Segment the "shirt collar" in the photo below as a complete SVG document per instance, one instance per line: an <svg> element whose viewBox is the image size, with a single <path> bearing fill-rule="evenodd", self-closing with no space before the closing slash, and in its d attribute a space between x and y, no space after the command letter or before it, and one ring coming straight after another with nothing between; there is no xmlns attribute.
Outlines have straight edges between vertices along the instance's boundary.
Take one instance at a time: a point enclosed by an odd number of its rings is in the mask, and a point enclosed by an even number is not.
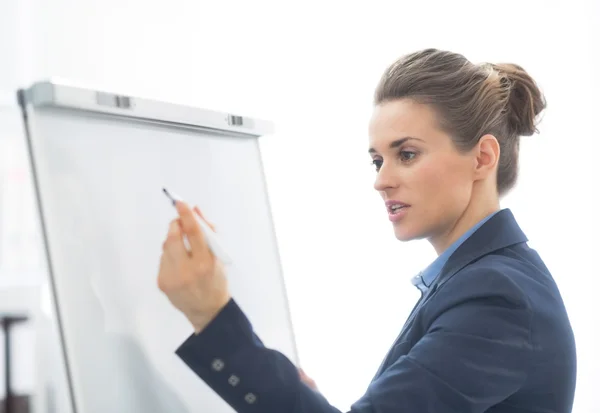
<svg viewBox="0 0 600 413"><path fill-rule="evenodd" d="M426 292L433 283L450 257L472 234L496 214L500 211L497 211L487 216L472 227L453 243L426 268L418 274L412 278L411 282L422 292Z"/></svg>

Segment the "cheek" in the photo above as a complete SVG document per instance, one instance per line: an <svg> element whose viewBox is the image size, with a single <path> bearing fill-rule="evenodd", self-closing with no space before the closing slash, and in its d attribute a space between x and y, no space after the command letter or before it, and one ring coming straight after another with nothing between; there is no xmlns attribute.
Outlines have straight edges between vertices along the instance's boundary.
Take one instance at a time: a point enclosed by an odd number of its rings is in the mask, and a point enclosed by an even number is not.
<svg viewBox="0 0 600 413"><path fill-rule="evenodd" d="M443 207L460 200L466 196L470 195L468 188L470 188L468 175L464 163L441 158L442 159L431 159L426 162L421 163L415 170L413 185L413 190L417 191L423 195L426 200L434 200L438 206Z"/></svg>

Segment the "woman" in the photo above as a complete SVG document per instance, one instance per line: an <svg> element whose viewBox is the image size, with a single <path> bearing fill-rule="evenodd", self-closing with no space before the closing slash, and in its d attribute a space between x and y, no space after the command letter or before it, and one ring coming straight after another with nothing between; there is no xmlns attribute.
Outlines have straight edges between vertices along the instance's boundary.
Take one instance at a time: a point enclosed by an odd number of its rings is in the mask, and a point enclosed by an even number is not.
<svg viewBox="0 0 600 413"><path fill-rule="evenodd" d="M575 344L568 316L556 285L539 255L527 246L527 240L509 209L500 210L499 200L517 181L519 137L536 132L535 120L546 104L532 78L518 65L473 64L460 55L428 48L401 58L385 72L376 90L374 110L370 126L370 153L377 172L375 188L381 195L398 240L429 239L439 256L414 282L423 294L364 395L350 408L354 413L527 412L571 412L576 374ZM246 317L230 296L224 271L208 249L190 208L180 201L177 206L180 216L170 224L158 277L159 287L187 317L196 331L176 352L189 367L238 412L289 413L337 412L322 395L310 388L307 380L284 355L264 347ZM192 252L186 253L181 234L188 235Z"/></svg>

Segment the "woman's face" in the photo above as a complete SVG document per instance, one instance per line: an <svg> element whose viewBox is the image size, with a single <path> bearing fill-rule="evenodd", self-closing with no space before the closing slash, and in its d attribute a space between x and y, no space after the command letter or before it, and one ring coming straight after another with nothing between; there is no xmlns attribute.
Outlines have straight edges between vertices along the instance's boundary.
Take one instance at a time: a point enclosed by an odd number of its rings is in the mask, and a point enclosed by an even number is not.
<svg viewBox="0 0 600 413"><path fill-rule="evenodd" d="M431 241L449 236L469 206L472 197L477 161L472 153L460 153L455 147L449 135L439 128L435 113L429 106L416 103L408 98L379 104L375 107L369 127L370 143L369 151L377 172L374 187L381 195L386 205L385 209L393 225L396 237L403 241L426 238Z"/></svg>

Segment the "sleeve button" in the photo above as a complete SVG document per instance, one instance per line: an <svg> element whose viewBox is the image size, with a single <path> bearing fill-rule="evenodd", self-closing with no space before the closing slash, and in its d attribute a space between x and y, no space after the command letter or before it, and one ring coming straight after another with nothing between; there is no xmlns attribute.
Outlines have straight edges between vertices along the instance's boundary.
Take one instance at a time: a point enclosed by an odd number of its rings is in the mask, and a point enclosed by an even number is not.
<svg viewBox="0 0 600 413"><path fill-rule="evenodd" d="M220 359L214 359L212 363L212 369L218 372L219 371L221 371L224 367L225 366L224 362Z"/></svg>
<svg viewBox="0 0 600 413"><path fill-rule="evenodd" d="M231 375L228 380L229 384L234 387L238 384L240 380L237 376L233 375Z"/></svg>
<svg viewBox="0 0 600 413"><path fill-rule="evenodd" d="M248 404L252 404L256 402L256 397L253 393L249 393L245 395L245 400Z"/></svg>

